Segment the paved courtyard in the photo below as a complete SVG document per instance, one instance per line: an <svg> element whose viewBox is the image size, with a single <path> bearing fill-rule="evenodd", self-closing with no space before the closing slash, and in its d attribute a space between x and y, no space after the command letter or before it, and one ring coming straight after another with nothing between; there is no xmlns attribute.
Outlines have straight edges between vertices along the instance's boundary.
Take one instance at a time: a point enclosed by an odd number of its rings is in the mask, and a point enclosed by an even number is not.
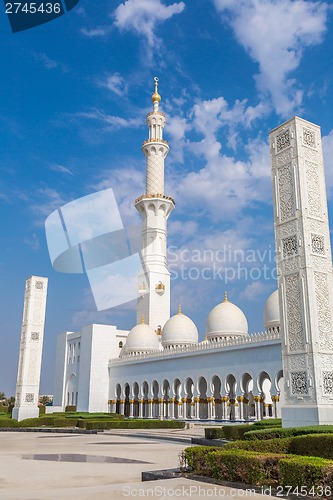
<svg viewBox="0 0 333 500"><path fill-rule="evenodd" d="M193 435L200 435L201 431L190 429L169 431L113 431L92 435L0 432L0 500L47 500L51 499L86 500L123 500L127 498L189 498L193 499L212 498L237 498L266 499L270 497L206 483L180 478L145 482L141 482L141 472L178 467L178 454L189 444L185 442L169 441L170 437L187 440ZM148 439L146 434L150 435L154 432L155 439Z"/></svg>

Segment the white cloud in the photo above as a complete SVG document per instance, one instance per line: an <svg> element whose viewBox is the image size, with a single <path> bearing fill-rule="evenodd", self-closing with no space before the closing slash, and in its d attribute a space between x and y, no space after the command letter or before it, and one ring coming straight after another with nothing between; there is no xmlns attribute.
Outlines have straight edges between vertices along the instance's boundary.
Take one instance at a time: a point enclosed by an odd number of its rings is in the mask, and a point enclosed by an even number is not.
<svg viewBox="0 0 333 500"><path fill-rule="evenodd" d="M90 29L83 28L79 31L85 36L89 38L93 38L104 37L109 33L109 28L105 27L99 27Z"/></svg>
<svg viewBox="0 0 333 500"><path fill-rule="evenodd" d="M111 75L107 75L105 79L103 80L99 80L98 83L101 87L104 87L119 96L122 96L127 93L128 87L128 86L125 82L123 77L118 73L117 72Z"/></svg>
<svg viewBox="0 0 333 500"><path fill-rule="evenodd" d="M147 40L148 44L151 48L159 44L160 42L155 33L156 26L160 23L166 21L176 14L180 14L184 10L185 6L184 2L175 3L166 6L159 0L126 0L124 3L120 4L114 12L115 21L114 24L120 30L134 31L136 33L144 36Z"/></svg>
<svg viewBox="0 0 333 500"><path fill-rule="evenodd" d="M321 44L326 27L328 3L299 0L241 0L237 2L230 0L214 0L216 8L229 22L234 31L238 41L255 61L259 64L259 73L256 77L258 87L264 94L269 93L276 112L284 116L288 116L302 104L303 90L294 79L289 76L299 66L304 47Z"/></svg>
<svg viewBox="0 0 333 500"><path fill-rule="evenodd" d="M60 165L54 164L56 165L51 165L50 168L53 171L70 175L73 175L73 172L68 168L62 165Z"/></svg>
<svg viewBox="0 0 333 500"><path fill-rule="evenodd" d="M78 112L71 116L81 118L95 120L105 125L104 131L106 131L110 129L114 130L115 129L128 128L142 126L142 120L137 118L130 118L126 119L121 117L107 114L100 110L96 109L88 112Z"/></svg>
<svg viewBox="0 0 333 500"><path fill-rule="evenodd" d="M246 288L240 293L239 298L244 299L251 302L262 301L263 297L267 299L274 290L277 287L271 283L266 283L259 281L254 281L246 286Z"/></svg>

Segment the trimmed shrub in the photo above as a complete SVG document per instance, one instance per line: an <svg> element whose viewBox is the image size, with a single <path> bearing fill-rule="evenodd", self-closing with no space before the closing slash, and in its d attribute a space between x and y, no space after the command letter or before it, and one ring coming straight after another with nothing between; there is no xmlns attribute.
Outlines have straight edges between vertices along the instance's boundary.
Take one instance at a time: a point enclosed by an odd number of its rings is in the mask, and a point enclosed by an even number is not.
<svg viewBox="0 0 333 500"><path fill-rule="evenodd" d="M207 466L206 455L210 452L219 450L217 447L207 446L200 446L196 447L190 447L185 449L180 456L181 463L180 464L182 468L189 468L195 473L203 475L209 475L209 470L207 470L207 474L201 471L206 470Z"/></svg>
<svg viewBox="0 0 333 500"><path fill-rule="evenodd" d="M10 418L2 418L4 419L0 419L0 428L9 428L18 427L19 425L19 423L17 421Z"/></svg>
<svg viewBox="0 0 333 500"><path fill-rule="evenodd" d="M253 422L253 427L258 428L258 427L262 428L271 427L281 427L282 425L282 419L275 419L271 418L266 420L261 420Z"/></svg>
<svg viewBox="0 0 333 500"><path fill-rule="evenodd" d="M288 438L279 438L268 440L242 441L238 441L227 443L223 446L223 450L237 449L256 452L263 453L287 454L291 453L290 450L291 444L295 438L290 437Z"/></svg>
<svg viewBox="0 0 333 500"><path fill-rule="evenodd" d="M212 451L212 447L201 447L197 449L186 448L184 452L186 460L193 473L214 478L220 480L238 482L242 482L248 484L264 485L274 484L278 481L279 475L279 469L278 465L279 461L285 455L267 454L258 454L254 452L242 450L226 450L216 449Z"/></svg>
<svg viewBox="0 0 333 500"><path fill-rule="evenodd" d="M220 427L216 428L210 427L212 428L205 428L205 438L208 439L221 439L225 438L223 428Z"/></svg>
<svg viewBox="0 0 333 500"><path fill-rule="evenodd" d="M65 407L65 412L76 412L76 406L71 406L69 405Z"/></svg>
<svg viewBox="0 0 333 500"><path fill-rule="evenodd" d="M291 439L290 448L289 453L297 455L310 456L319 457L327 459L333 459L333 433L329 434L313 434L302 436L297 436Z"/></svg>
<svg viewBox="0 0 333 500"><path fill-rule="evenodd" d="M77 422L68 419L62 418L44 417L39 418L34 418L22 420L18 424L19 427L44 427L42 426L49 427L76 427Z"/></svg>
<svg viewBox="0 0 333 500"><path fill-rule="evenodd" d="M332 462L321 458L313 457L298 457L281 458L279 465L280 472L279 475L280 484L284 486L302 487L309 491L313 486L314 488L329 486L330 493L327 498L331 498L331 493L333 485L333 466Z"/></svg>
<svg viewBox="0 0 333 500"><path fill-rule="evenodd" d="M176 428L185 428L185 422L174 421L144 420L134 419L121 421L113 420L108 421L104 420L78 420L78 427L84 428L88 430L94 430L98 429L102 430L111 429L143 429Z"/></svg>
<svg viewBox="0 0 333 500"><path fill-rule="evenodd" d="M0 413L8 413L8 406L2 405L0 405Z"/></svg>
<svg viewBox="0 0 333 500"><path fill-rule="evenodd" d="M333 426L327 425L328 426L322 425L324 426L314 426L294 428L272 428L257 430L252 430L244 433L244 439L254 440L258 439L272 439L282 437L286 437L299 436L311 434L316 434L333 433Z"/></svg>

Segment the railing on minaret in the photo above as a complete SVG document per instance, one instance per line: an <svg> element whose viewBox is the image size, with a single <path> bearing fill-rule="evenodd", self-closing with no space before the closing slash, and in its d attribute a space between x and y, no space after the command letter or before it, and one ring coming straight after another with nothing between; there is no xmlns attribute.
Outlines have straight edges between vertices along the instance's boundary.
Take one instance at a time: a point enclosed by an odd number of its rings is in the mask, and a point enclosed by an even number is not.
<svg viewBox="0 0 333 500"><path fill-rule="evenodd" d="M331 252L320 128L313 124L295 116L270 133L276 248L276 259L278 275L281 318L281 332L282 354L285 390L285 405L282 409L282 419L284 427L333 423L333 289Z"/></svg>
<svg viewBox="0 0 333 500"><path fill-rule="evenodd" d="M138 321L144 315L148 324L154 328L163 327L165 323L170 317L170 274L167 268L167 220L174 207L174 202L172 198L164 194L164 162L169 150L169 145L163 138L163 132L166 121L166 117L159 109L161 97L158 91L158 78L154 77L155 88L152 95L153 111L149 113L146 118L148 129L148 139L143 142L142 150L146 158L146 192L135 201L135 205L142 218L142 254L143 268L139 275L139 294L137 312Z"/></svg>

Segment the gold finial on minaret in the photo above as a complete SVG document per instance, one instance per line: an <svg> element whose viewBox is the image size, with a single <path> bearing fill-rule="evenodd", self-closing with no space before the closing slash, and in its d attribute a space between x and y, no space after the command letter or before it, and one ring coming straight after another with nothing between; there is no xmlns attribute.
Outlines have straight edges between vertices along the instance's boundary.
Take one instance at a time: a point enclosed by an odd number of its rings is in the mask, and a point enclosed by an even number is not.
<svg viewBox="0 0 333 500"><path fill-rule="evenodd" d="M182 314L181 307L180 303L178 306L178 314Z"/></svg>
<svg viewBox="0 0 333 500"><path fill-rule="evenodd" d="M154 77L155 87L154 93L152 95L152 100L154 107L154 111L158 111L158 107L161 100L161 97L159 93L158 92L158 81L159 81L158 77Z"/></svg>
<svg viewBox="0 0 333 500"><path fill-rule="evenodd" d="M228 295L226 290L224 293L224 302L228 302Z"/></svg>
<svg viewBox="0 0 333 500"><path fill-rule="evenodd" d="M141 324L145 324L145 321L144 314L142 314L141 323Z"/></svg>

